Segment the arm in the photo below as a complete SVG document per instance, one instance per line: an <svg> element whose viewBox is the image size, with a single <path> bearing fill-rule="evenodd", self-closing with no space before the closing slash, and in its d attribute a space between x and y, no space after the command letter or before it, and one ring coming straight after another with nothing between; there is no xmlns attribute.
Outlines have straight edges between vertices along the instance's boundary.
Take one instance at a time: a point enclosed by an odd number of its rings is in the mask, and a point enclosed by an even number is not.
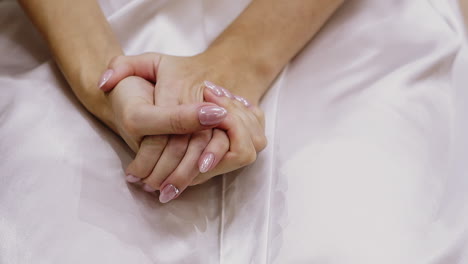
<svg viewBox="0 0 468 264"><path fill-rule="evenodd" d="M343 0L254 0L247 8L212 44L206 52L211 57L222 58L229 63L244 73L251 85L246 84L240 85L224 85L228 87L236 87L235 93L245 97L255 103L259 101L271 83L283 68L305 45L321 28L336 9L345 1Z"/></svg>
<svg viewBox="0 0 468 264"><path fill-rule="evenodd" d="M96 0L20 0L21 5L46 40L51 51L62 72L76 95L86 108L115 131L115 127L108 100L105 95L96 88L100 75L106 68L110 60L114 57L123 54L119 43L113 33Z"/></svg>
<svg viewBox="0 0 468 264"><path fill-rule="evenodd" d="M204 84L218 96L233 97L227 89L248 99L254 104L249 109L239 108L230 108L232 116L253 115L249 111L254 110L259 101L281 69L285 66L318 31L343 0L254 0L251 4L212 44L204 53L191 57L178 57L155 53L148 53L136 56L122 56L115 59L109 66L114 74L100 88L104 91L109 91L122 79L128 76L137 75L156 83L156 104L176 104L203 100L203 80L211 80L227 88L225 89L213 84ZM213 145L230 146L229 150L237 150L229 154L213 151L214 155L205 161L203 154L200 160L200 170L194 167L183 166L185 157L199 155L206 144L193 144L203 148L195 151L189 149L183 158L177 160L178 166L172 174L156 170L160 159L152 155L137 156L127 170L132 180L145 179L144 183L150 186L147 190L165 189L164 185L172 185L172 199L191 182L194 184L202 182L218 174L229 172L249 164L255 160L257 152L264 148L266 143L263 131L263 116L258 109L252 118L239 118L243 120L257 120L249 125L238 122L243 129L232 132L228 137L212 138L207 148ZM244 106L249 104L240 97L234 97ZM243 140L236 140L235 136L245 133ZM152 167L156 166L152 174L147 176ZM168 144L164 150L174 149ZM222 146L212 149L224 149ZM217 99L210 102L218 103ZM184 75L183 82L179 80ZM234 127L232 122L229 127Z"/></svg>
<svg viewBox="0 0 468 264"><path fill-rule="evenodd" d="M133 58L130 63L124 60L109 65L115 72L111 79L101 87L105 91L110 91L120 79L130 75L137 75L155 82L158 75L170 78L168 72L156 72L153 61L160 61L160 57L169 64L174 65L175 72L186 69L194 75L192 82L199 88L203 80L210 80L223 86L235 93L246 98L256 106L262 97L281 70L307 43L320 29L337 8L342 4L344 0L254 0L228 28L216 39L206 51L194 57L178 58L160 54L150 54L139 56L139 60ZM149 68L155 72L150 75L141 73L148 72ZM171 67L159 66L166 69ZM188 91L190 87L184 87ZM199 90L198 94L203 94Z"/></svg>
<svg viewBox="0 0 468 264"><path fill-rule="evenodd" d="M154 105L154 85L135 77L130 77L118 83L115 90L110 95L105 95L96 87L102 73L107 67L112 58L122 54L122 50L96 0L19 0L22 6L33 22L45 38L59 66L77 97L87 109L122 137L133 150L137 151L144 136L149 135L184 134L212 128L224 118L224 116L212 116L209 111L204 111L205 107L213 108L212 104L201 103L188 105L180 105L168 108L159 108ZM174 126L175 122L181 126ZM206 123L208 119L213 122Z"/></svg>

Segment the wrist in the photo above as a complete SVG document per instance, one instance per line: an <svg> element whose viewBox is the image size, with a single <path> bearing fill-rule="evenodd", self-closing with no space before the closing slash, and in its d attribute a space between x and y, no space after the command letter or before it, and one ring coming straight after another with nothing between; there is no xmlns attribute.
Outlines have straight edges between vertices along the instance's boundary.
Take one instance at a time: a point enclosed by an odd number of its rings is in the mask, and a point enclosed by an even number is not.
<svg viewBox="0 0 468 264"><path fill-rule="evenodd" d="M66 66L66 70L62 70L74 93L78 99L89 112L110 128L115 131L114 118L110 99L108 95L98 88L98 83L103 73L104 73L108 66L109 61L115 56L120 55L120 52L112 52L92 62L86 59L78 60L75 64L71 63ZM68 74L70 73L76 73L74 74Z"/></svg>
<svg viewBox="0 0 468 264"><path fill-rule="evenodd" d="M255 55L240 45L236 45L234 41L226 41L213 43L205 52L199 55L206 61L217 74L217 79L213 79L212 81L223 85L234 93L247 99L254 104L258 104L263 95L268 89L277 74L281 71L281 67L271 61L265 60L260 57Z"/></svg>
<svg viewBox="0 0 468 264"><path fill-rule="evenodd" d="M99 89L97 88L97 84L93 85L90 83L84 85L80 85L71 83L72 90L74 90L77 98L86 109L93 115L103 123L114 131L116 131L115 126L114 117L112 109L111 100L109 96ZM79 90L81 92L75 92Z"/></svg>
<svg viewBox="0 0 468 264"><path fill-rule="evenodd" d="M87 107L88 111L89 111L97 118L108 127L115 132L118 133L117 129L116 131L114 112L113 111L110 97L100 90L101 96L97 96L94 100L90 100L88 105L91 107Z"/></svg>

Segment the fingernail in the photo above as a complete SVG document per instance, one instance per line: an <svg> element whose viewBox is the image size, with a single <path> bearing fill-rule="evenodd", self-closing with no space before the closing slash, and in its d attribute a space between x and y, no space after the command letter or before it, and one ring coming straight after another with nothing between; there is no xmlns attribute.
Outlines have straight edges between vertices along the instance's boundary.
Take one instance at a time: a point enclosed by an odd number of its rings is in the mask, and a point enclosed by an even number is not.
<svg viewBox="0 0 468 264"><path fill-rule="evenodd" d="M199 163L199 169L200 173L206 173L211 167L214 161L215 156L214 155L213 153L209 152L210 153L206 153L203 158Z"/></svg>
<svg viewBox="0 0 468 264"><path fill-rule="evenodd" d="M251 106L251 104L244 98L240 96L234 95L234 99L242 103L247 107Z"/></svg>
<svg viewBox="0 0 468 264"><path fill-rule="evenodd" d="M223 96L223 92L220 90L218 86L213 83L209 81L204 81L205 86L214 94L219 97Z"/></svg>
<svg viewBox="0 0 468 264"><path fill-rule="evenodd" d="M147 184L146 183L143 187L144 191L149 192L154 192L157 190Z"/></svg>
<svg viewBox="0 0 468 264"><path fill-rule="evenodd" d="M109 69L105 71L100 80L98 85L100 89L109 79L110 79L114 72L112 69Z"/></svg>
<svg viewBox="0 0 468 264"><path fill-rule="evenodd" d="M139 180L141 179L137 177L129 174L129 175L126 176L126 178L127 182L134 183L141 181Z"/></svg>
<svg viewBox="0 0 468 264"><path fill-rule="evenodd" d="M161 203L166 203L170 201L176 197L180 191L174 185L170 184L168 184L161 190L160 194L159 199Z"/></svg>
<svg viewBox="0 0 468 264"><path fill-rule="evenodd" d="M218 86L218 87L222 92L224 95L225 96L231 99L234 98L232 93L228 90L222 87Z"/></svg>
<svg viewBox="0 0 468 264"><path fill-rule="evenodd" d="M209 126L221 123L225 118L227 114L227 110L221 107L217 106L205 106L199 109L199 120L202 125Z"/></svg>

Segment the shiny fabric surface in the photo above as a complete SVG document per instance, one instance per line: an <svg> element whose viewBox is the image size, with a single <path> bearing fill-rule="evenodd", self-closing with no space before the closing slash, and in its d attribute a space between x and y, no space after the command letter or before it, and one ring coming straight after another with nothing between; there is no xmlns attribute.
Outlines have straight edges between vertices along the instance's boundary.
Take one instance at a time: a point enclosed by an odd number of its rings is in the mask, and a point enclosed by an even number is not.
<svg viewBox="0 0 468 264"><path fill-rule="evenodd" d="M462 14L456 1L434 0L350 0L343 6L317 36L283 71L262 101L266 115L269 144L253 165L188 190L177 200L165 205L159 204L157 197L125 183L123 170L134 156L120 139L92 117L75 98L53 62L45 45L15 1L0 1L0 263L14 264L39 263L233 263L325 263L329 264L396 263L468 263L468 179L466 175L468 159L468 54ZM149 1L102 0L101 4L126 52L132 54L153 51L184 56L200 53L247 5L249 0L171 0Z"/></svg>

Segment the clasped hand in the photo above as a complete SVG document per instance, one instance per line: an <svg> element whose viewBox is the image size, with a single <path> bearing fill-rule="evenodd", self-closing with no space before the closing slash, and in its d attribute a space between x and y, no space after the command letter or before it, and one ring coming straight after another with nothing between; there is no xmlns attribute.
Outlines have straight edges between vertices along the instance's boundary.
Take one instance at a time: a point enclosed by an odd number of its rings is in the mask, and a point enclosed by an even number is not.
<svg viewBox="0 0 468 264"><path fill-rule="evenodd" d="M185 57L178 57L154 53L146 53L138 56L120 56L113 59L99 84L100 88L108 94L116 131L137 155L126 170L126 180L133 183L141 183L145 191L152 192L160 190L159 201L165 203L178 197L188 186L202 183L217 175L227 173L248 165L255 161L258 152L266 147L266 139L264 132L264 113L256 106L258 102L250 103L242 97L233 95L237 87L224 88L205 80L213 80L218 83L223 81L218 69L203 56Z"/></svg>

